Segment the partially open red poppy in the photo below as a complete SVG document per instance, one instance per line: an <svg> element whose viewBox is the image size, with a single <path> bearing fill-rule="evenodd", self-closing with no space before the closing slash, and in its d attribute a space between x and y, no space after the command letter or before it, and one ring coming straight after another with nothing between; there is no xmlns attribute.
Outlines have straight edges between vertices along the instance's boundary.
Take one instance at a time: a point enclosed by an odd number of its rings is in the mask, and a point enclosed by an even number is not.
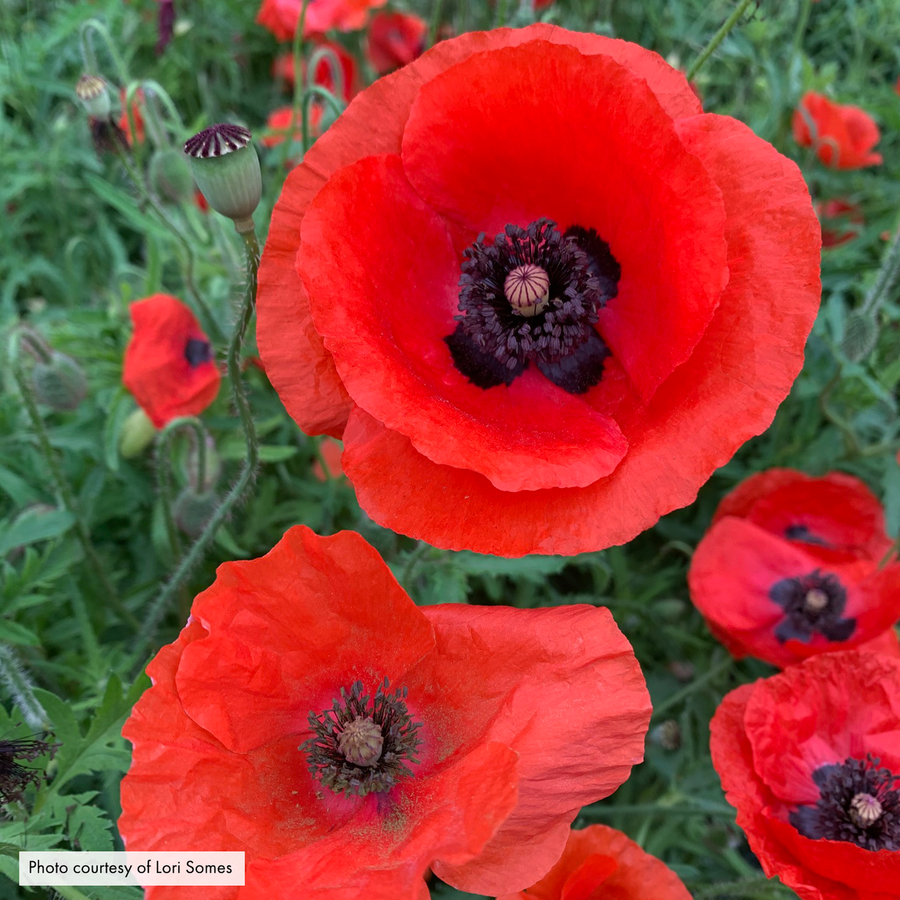
<svg viewBox="0 0 900 900"><path fill-rule="evenodd" d="M387 0L307 0L304 29L304 36L324 33L331 30L346 31L361 29L365 24L371 9L383 6ZM263 0L255 21L269 29L279 41L292 39L299 24L303 4L303 0Z"/></svg>
<svg viewBox="0 0 900 900"><path fill-rule="evenodd" d="M626 542L666 512L692 502L699 487L745 440L766 428L800 368L819 297L819 226L798 168L732 118L704 114L682 75L639 46L539 24L525 29L468 34L444 43L362 92L289 177L276 207L260 272L258 338L268 374L291 415L306 431L344 437L344 468L364 509L380 524L444 547L515 556L533 552L571 554Z"/></svg>
<svg viewBox="0 0 900 900"><path fill-rule="evenodd" d="M885 532L882 505L860 480L837 472L817 479L791 469L772 469L747 479L721 502L709 530L694 552L688 577L692 599L714 633L736 657L751 655L782 667L823 652L845 649L878 640L877 648L900 655L900 647L891 626L900 618L900 565L879 566L892 541Z"/></svg>
<svg viewBox="0 0 900 900"><path fill-rule="evenodd" d="M524 888L545 874L563 851L571 823L581 806L612 793L641 758L651 704L631 647L604 608L573 606L530 610L450 604L416 608L372 547L354 532L321 538L302 526L291 529L267 557L220 565L214 585L196 598L187 628L147 667L155 685L141 698L122 733L135 745L132 767L122 784L121 832L129 850L244 850L247 884L204 896L245 900L298 897L310 900L420 900L428 895L422 878L428 868L463 891L496 894ZM194 888L150 888L148 899L192 900Z"/></svg>
<svg viewBox="0 0 900 900"><path fill-rule="evenodd" d="M423 52L428 25L420 16L396 12L379 12L372 17L367 30L366 49L368 58L375 72L381 75L388 73L411 62Z"/></svg>
<svg viewBox="0 0 900 900"><path fill-rule="evenodd" d="M834 169L853 169L882 163L882 155L870 151L880 139L880 132L874 120L863 110L855 106L837 104L825 96L814 92L806 92L793 116L793 135L799 146L814 147L817 155L824 164Z"/></svg>
<svg viewBox="0 0 900 900"><path fill-rule="evenodd" d="M496 900L600 900L604 898L619 900L689 900L691 896L678 876L657 858L647 853L637 844L620 831L597 823L582 830L572 830L562 856L546 876L525 891L504 895Z"/></svg>
<svg viewBox="0 0 900 900"><path fill-rule="evenodd" d="M852 651L818 656L768 679L740 687L726 696L711 722L711 754L729 802L737 808L737 820L767 875L776 875L804 900L892 900L900 896L900 660Z"/></svg>
<svg viewBox="0 0 900 900"><path fill-rule="evenodd" d="M156 294L131 304L130 310L134 331L125 353L123 375L123 383L157 428L161 428L170 420L179 416L197 415L209 406L217 396L221 378L209 340L189 308L174 296Z"/></svg>

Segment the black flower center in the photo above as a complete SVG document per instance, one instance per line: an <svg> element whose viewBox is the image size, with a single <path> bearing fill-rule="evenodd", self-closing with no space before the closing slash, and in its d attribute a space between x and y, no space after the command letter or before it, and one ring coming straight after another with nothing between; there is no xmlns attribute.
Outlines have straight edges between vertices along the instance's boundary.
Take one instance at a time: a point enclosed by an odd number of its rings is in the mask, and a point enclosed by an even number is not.
<svg viewBox="0 0 900 900"><path fill-rule="evenodd" d="M387 678L372 698L365 694L362 681L355 682L348 691L342 687L331 708L319 713L309 712L308 722L315 735L298 748L306 753L310 774L335 793L358 796L389 791L400 779L414 775L409 765L418 763L417 749L422 742L417 733L422 724L411 718L405 705L406 687L388 694Z"/></svg>
<svg viewBox="0 0 900 900"><path fill-rule="evenodd" d="M5 805L16 800L21 800L28 783L38 787L45 776L43 771L23 766L20 761L32 761L46 753L52 753L57 746L44 741L30 739L0 740L0 805Z"/></svg>
<svg viewBox="0 0 900 900"><path fill-rule="evenodd" d="M848 759L842 764L825 765L814 771L812 777L821 794L816 805L801 806L789 815L790 824L807 838L850 841L867 850L900 850L900 776L894 775L888 768L879 768L879 760L869 754L866 760Z"/></svg>
<svg viewBox="0 0 900 900"><path fill-rule="evenodd" d="M195 368L202 364L209 362L213 359L211 344L207 341L194 338L190 338L187 342L184 353L186 359L191 366Z"/></svg>
<svg viewBox="0 0 900 900"><path fill-rule="evenodd" d="M584 393L600 381L609 351L595 328L599 310L617 293L620 267L594 229L572 226L563 234L547 219L538 219L526 229L511 224L488 245L483 234L465 250L461 268L458 327L446 340L457 369L477 386L485 389L504 384L508 385L532 363L556 385L573 394Z"/></svg>
<svg viewBox="0 0 900 900"><path fill-rule="evenodd" d="M817 570L808 575L777 581L769 591L769 598L784 609L784 618L775 630L775 636L783 643L790 639L809 642L816 631L831 641L847 641L857 627L855 618L841 618L846 605L846 590L834 575L824 574Z"/></svg>

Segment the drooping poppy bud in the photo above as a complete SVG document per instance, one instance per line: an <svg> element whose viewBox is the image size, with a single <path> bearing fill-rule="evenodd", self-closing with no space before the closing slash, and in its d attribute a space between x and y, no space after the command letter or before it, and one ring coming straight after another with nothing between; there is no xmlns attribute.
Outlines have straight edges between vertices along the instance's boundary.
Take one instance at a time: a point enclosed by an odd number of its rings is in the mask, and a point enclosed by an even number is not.
<svg viewBox="0 0 900 900"><path fill-rule="evenodd" d="M192 537L196 537L200 535L219 505L219 500L214 491L197 492L193 487L187 487L178 496L173 507L173 515L176 523L183 532Z"/></svg>
<svg viewBox="0 0 900 900"><path fill-rule="evenodd" d="M111 110L111 104L105 81L98 76L85 73L79 79L75 88L75 93L90 118L105 119L109 117Z"/></svg>
<svg viewBox="0 0 900 900"><path fill-rule="evenodd" d="M38 401L45 404L56 411L70 411L76 409L88 393L88 384L84 373L75 359L53 350L48 361L37 361L32 371L32 385Z"/></svg>
<svg viewBox="0 0 900 900"><path fill-rule="evenodd" d="M223 123L211 126L190 138L184 145L184 152L189 157L195 180L212 208L235 222L236 229L241 233L253 228L252 215L260 200L262 188L259 161L248 130L238 125Z"/></svg>

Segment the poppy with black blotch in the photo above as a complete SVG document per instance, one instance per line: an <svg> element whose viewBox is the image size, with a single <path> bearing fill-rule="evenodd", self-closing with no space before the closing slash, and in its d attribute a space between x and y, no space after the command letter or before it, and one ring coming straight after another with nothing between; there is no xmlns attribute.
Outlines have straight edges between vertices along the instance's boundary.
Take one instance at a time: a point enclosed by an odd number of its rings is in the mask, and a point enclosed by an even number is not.
<svg viewBox="0 0 900 900"><path fill-rule="evenodd" d="M867 652L851 651L820 655L768 678L737 688L724 698L711 723L711 755L729 803L737 809L737 821L767 876L777 876L804 900L894 900L900 896L900 660Z"/></svg>
<svg viewBox="0 0 900 900"><path fill-rule="evenodd" d="M130 312L134 330L124 355L123 383L156 427L161 428L175 417L198 415L214 401L219 391L221 377L212 346L193 313L183 302L171 295L156 294L131 304Z"/></svg>
<svg viewBox="0 0 900 900"><path fill-rule="evenodd" d="M817 479L796 470L776 468L749 477L722 500L711 525L694 552L688 576L691 598L714 634L738 658L751 655L783 668L812 655L863 645L870 652L900 653L900 645L892 627L900 616L900 563L881 564L892 543L885 530L883 507L865 484L855 477L836 472Z"/></svg>

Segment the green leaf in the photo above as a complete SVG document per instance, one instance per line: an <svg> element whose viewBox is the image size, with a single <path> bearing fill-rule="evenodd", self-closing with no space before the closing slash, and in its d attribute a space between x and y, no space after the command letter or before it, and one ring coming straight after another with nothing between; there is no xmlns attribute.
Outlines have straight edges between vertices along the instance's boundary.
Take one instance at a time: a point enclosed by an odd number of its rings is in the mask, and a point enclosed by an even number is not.
<svg viewBox="0 0 900 900"><path fill-rule="evenodd" d="M67 748L77 746L81 741L81 733L74 713L69 705L51 692L36 688L34 693L49 717L56 740L62 743L63 747L57 757L58 768L61 760Z"/></svg>
<svg viewBox="0 0 900 900"><path fill-rule="evenodd" d="M28 629L18 623L0 618L0 641L5 641L11 643L32 646L40 646L40 638Z"/></svg>
<svg viewBox="0 0 900 900"><path fill-rule="evenodd" d="M0 490L6 493L17 507L23 507L40 499L40 493L19 476L7 468L0 466Z"/></svg>
<svg viewBox="0 0 900 900"><path fill-rule="evenodd" d="M58 537L68 531L74 523L74 517L66 510L56 510L49 511L28 511L0 532L0 556L5 555L11 549Z"/></svg>
<svg viewBox="0 0 900 900"><path fill-rule="evenodd" d="M84 803L74 809L68 819L68 835L70 842L80 850L87 851L106 852L114 850L114 843L111 831L112 823L101 808Z"/></svg>

